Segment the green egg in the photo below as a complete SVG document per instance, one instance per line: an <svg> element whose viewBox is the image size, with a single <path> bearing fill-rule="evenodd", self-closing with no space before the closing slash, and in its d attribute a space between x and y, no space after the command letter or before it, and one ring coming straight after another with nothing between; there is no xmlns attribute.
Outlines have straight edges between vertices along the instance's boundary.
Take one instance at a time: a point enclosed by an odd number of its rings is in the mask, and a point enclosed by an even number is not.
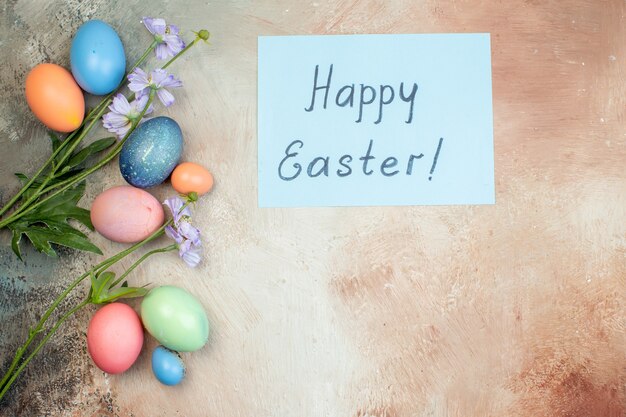
<svg viewBox="0 0 626 417"><path fill-rule="evenodd" d="M171 286L164 286L153 289L143 300L141 306L141 319L148 332L164 346L174 351L191 352L201 348L207 343L209 332L209 323L206 313L198 300L182 288Z"/></svg>

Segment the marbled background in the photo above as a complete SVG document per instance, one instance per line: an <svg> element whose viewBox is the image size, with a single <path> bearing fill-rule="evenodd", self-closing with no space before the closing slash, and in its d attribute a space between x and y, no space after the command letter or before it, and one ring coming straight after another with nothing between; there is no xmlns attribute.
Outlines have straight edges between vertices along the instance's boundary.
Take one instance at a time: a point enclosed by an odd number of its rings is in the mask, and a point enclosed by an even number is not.
<svg viewBox="0 0 626 417"><path fill-rule="evenodd" d="M195 210L206 239L206 259L200 268L191 272L174 255L153 259L133 275L133 283L178 284L200 297L214 327L207 347L184 357L189 370L185 383L172 389L159 385L149 370L150 339L137 364L126 374L108 377L93 366L86 352L85 333L92 308L75 317L53 340L0 407L1 416L274 416L278 417L529 416L617 417L626 415L626 281L626 3L622 0L551 0L244 1L1 0L0 5L0 186L2 201L18 186L11 173L31 170L49 154L44 130L28 110L22 90L26 72L39 62L55 62L68 67L70 39L80 23L90 18L105 19L118 30L132 61L150 41L139 20L143 15L164 16L187 31L208 28L213 34L211 47L201 46L172 67L187 87L175 92L178 103L163 113L179 121L185 137L184 159L206 164L215 173L216 187ZM480 207L418 207L257 209L256 146L256 38L260 34L492 32L497 205ZM6 364L14 347L27 336L27 324L37 319L50 299L72 278L99 258L65 251L57 261L29 252L23 264L11 254L6 232L0 238L0 364ZM85 205L101 190L123 182L115 163L90 178ZM94 235L95 242L109 255L122 247ZM165 185L154 192L161 198L171 192Z"/></svg>

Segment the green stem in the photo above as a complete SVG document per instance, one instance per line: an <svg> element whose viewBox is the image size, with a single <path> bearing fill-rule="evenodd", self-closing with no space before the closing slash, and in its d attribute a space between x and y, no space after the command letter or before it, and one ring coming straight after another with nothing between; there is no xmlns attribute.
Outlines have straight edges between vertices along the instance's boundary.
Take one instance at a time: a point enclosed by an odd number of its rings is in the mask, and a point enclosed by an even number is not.
<svg viewBox="0 0 626 417"><path fill-rule="evenodd" d="M86 272L69 285L62 294L58 296L42 317L36 327L29 331L29 337L24 345L18 349L10 366L8 371L5 374L0 382L0 387L4 387L4 385L12 373L26 349L40 332L46 322L50 316L58 306L72 290L90 274L90 272Z"/></svg>
<svg viewBox="0 0 626 417"><path fill-rule="evenodd" d="M148 101L140 114L124 137L120 140L106 156L96 164L88 169L78 174L67 181L61 188L50 194L45 198L23 209L22 207L8 217L0 221L0 230L9 224L14 222L35 209L82 180L105 165L116 156L121 150L123 145L128 137L134 130L141 120L154 99L155 90L151 90ZM26 202L29 203L34 199L38 197L37 193ZM98 120L96 118L94 122Z"/></svg>
<svg viewBox="0 0 626 417"><path fill-rule="evenodd" d="M97 122L99 118L104 112L106 108L101 109L96 118L93 119L89 124L74 141L58 163L60 167L72 154L74 150L90 131ZM12 214L9 218L16 216L25 210L36 200L40 197L40 193L53 177L57 170L53 168L35 191L32 196L28 199L16 210Z"/></svg>
<svg viewBox="0 0 626 417"><path fill-rule="evenodd" d="M29 207L33 202L46 192L50 191L56 188L61 187L62 192L77 182L76 177L49 187L44 186L50 181L49 176L42 184L29 200L18 208L10 217L0 221L0 230L20 218L35 207L39 206L45 199L34 205ZM65 153L63 161L67 157L71 156L71 152L93 127L93 122L99 118L110 102L111 98L115 92L115 90L102 100L97 107L91 110L77 131L73 132L71 136L75 135L92 115L95 112L97 116L90 124L86 132L84 129L77 140L73 143L70 151ZM44 165L14 197L0 211L0 216L4 213L17 202L19 198L43 172L46 167L51 163L68 141L66 140L53 154ZM134 130L135 124L114 150L98 164L78 175L81 180L103 166L116 156L128 135ZM201 39L197 36L194 40L162 66L163 69L167 68ZM145 61L150 53L157 46L157 42L155 39L150 46L138 60L134 65L130 72L131 72ZM138 119L140 121L148 107L146 107ZM54 175L54 169L50 175ZM116 91L123 85L121 84Z"/></svg>
<svg viewBox="0 0 626 417"><path fill-rule="evenodd" d="M117 279L111 284L111 288L115 286L121 282L138 266L149 257L155 254L160 253L168 252L177 249L178 246L175 243L166 247L161 248L152 250L146 253L135 262Z"/></svg>
<svg viewBox="0 0 626 417"><path fill-rule="evenodd" d="M95 266L72 282L68 288L55 299L53 303L44 314L34 329L30 331L29 337L25 343L18 349L12 363L0 382L2 388L9 378L25 352L39 332L40 333L48 319L59 305L76 286L93 273L97 273L104 269L108 269L109 267L148 243L159 237L164 233L165 227L171 224L172 220L170 219L164 225L143 241L137 243L123 251L120 252Z"/></svg>
<svg viewBox="0 0 626 417"><path fill-rule="evenodd" d="M80 143L87 135L105 112L107 108L106 106L110 103L112 97L123 85L124 81L122 81L118 87L101 101L99 105L93 110L89 114L86 119L89 119L91 114L97 109L94 116L89 124L86 128L82 129L81 133L75 141L71 144L70 148L66 151L61 159L57 164L57 167L62 166L65 161L70 158L73 152ZM17 214L27 208L30 204L41 196L41 192L54 176L58 168L52 170L40 185L33 195L12 214ZM130 71L131 73L137 66L141 65L156 46L156 40L155 40L133 66ZM122 78L126 80L126 75Z"/></svg>
<svg viewBox="0 0 626 417"><path fill-rule="evenodd" d="M22 188L18 192L15 196L6 203L0 210L0 216L10 209L34 182L54 160L57 156L69 142L78 131L77 129L65 139L62 143L53 153L50 157Z"/></svg>
<svg viewBox="0 0 626 417"><path fill-rule="evenodd" d="M63 315L40 342L30 355L26 358L3 386L0 392L0 402L8 390L19 375L47 342L52 337L63 322L89 303L89 299L86 299Z"/></svg>
<svg viewBox="0 0 626 417"><path fill-rule="evenodd" d="M96 107L89 112L77 130L71 133L53 153L51 156L31 178L0 210L0 216L10 209L29 188L34 182L54 160L59 153L66 147L77 133L82 130L82 133L72 146L72 151L93 126L92 123L86 133L83 128L85 124L93 115L99 113L106 108L114 94L123 86L126 75L119 86L102 100ZM135 63L129 72L131 72L145 61L149 55L156 47L158 41L154 40L143 54ZM40 186L35 196L41 191L44 187ZM71 150L65 154L71 156ZM97 120L101 114L94 118ZM48 183L49 179L44 182ZM23 204L20 208L24 206Z"/></svg>
<svg viewBox="0 0 626 417"><path fill-rule="evenodd" d="M177 54L173 57L160 68L165 69L169 66L181 56L194 45L198 42L198 38L196 38Z"/></svg>

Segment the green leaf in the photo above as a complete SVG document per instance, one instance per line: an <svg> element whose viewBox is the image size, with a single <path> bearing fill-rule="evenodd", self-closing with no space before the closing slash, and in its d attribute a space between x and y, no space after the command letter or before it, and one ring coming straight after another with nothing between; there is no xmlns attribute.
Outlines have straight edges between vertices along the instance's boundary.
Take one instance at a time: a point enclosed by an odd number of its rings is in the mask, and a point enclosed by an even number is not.
<svg viewBox="0 0 626 417"><path fill-rule="evenodd" d="M49 130L48 135L51 141L52 145L53 152L57 150L62 143L62 141L54 132L50 131Z"/></svg>
<svg viewBox="0 0 626 417"><path fill-rule="evenodd" d="M35 209L21 219L22 221L47 223L47 221L58 222L66 222L69 218L77 220L93 231L93 226L90 219L90 211L76 206L76 205L84 193L85 189L85 182L83 181L73 188L68 189L52 198L45 203Z"/></svg>
<svg viewBox="0 0 626 417"><path fill-rule="evenodd" d="M28 200L28 199L34 195L35 191L39 186L42 182L35 180L23 194L21 200L24 201ZM22 173L15 173L14 175L19 179L22 184L22 186L24 186L30 181L29 177Z"/></svg>
<svg viewBox="0 0 626 417"><path fill-rule="evenodd" d="M107 149L117 142L115 137L108 137L101 139L95 141L89 145L72 155L67 164L63 169L69 169L78 165L84 161L90 156Z"/></svg>
<svg viewBox="0 0 626 417"><path fill-rule="evenodd" d="M12 248L15 253L21 256L19 246L22 236L26 236L37 250L51 256L57 256L51 244L59 245L79 250L102 254L100 250L90 242L86 235L68 223L69 219L74 219L93 230L89 211L76 206L85 191L85 183L81 182L78 186L68 189L47 201L15 222L7 226L13 231Z"/></svg>
<svg viewBox="0 0 626 417"><path fill-rule="evenodd" d="M63 145L63 140L60 139L54 132L50 131L49 130L48 135L51 141L52 147L53 152ZM66 149L61 150L54 159L53 163L53 167L57 167L59 163L59 162L64 156L67 152L68 148L64 148Z"/></svg>
<svg viewBox="0 0 626 417"><path fill-rule="evenodd" d="M106 302L111 302L119 299L136 298L143 297L148 293L148 289L141 287L119 287L110 291L106 300Z"/></svg>
<svg viewBox="0 0 626 417"><path fill-rule="evenodd" d="M57 255L50 244L55 244L79 250L92 252L98 254L102 254L98 247L94 246L80 231L68 232L51 229L46 226L42 226L34 225L30 226L23 223L19 223L16 225L13 224L9 226L13 231L15 240L19 243L19 238L15 238L16 233L17 234L26 236L37 250L53 257Z"/></svg>
<svg viewBox="0 0 626 417"><path fill-rule="evenodd" d="M115 278L115 274L112 272L106 271L97 276L92 273L91 275L92 289L92 299L97 300L101 299L102 295L106 296L109 288L110 288L108 284Z"/></svg>
<svg viewBox="0 0 626 417"><path fill-rule="evenodd" d="M145 296L148 291L145 287L128 287L126 282L119 287L113 288L113 286L115 275L113 272L107 271L102 273L98 276L91 274L91 294L90 298L92 303L97 304L103 304L112 302L124 298L135 298Z"/></svg>
<svg viewBox="0 0 626 417"><path fill-rule="evenodd" d="M68 223L70 219L76 220L88 228L94 230L90 217L90 211L77 206L85 191L85 181L56 195L27 214L8 226L13 232L12 249L21 258L20 245L22 241L22 236L26 236L33 244L36 249L51 256L57 256L51 244L61 245L76 249L102 254L100 250L88 240L86 235ZM53 133L49 131L49 135L54 152L62 146L66 146L56 155L51 171L45 172L35 179L22 196L21 203L33 199L35 204L45 198L40 189L46 189L62 182L70 180L83 171L81 167L88 158L113 146L117 142L113 136L97 140L82 149L76 151L65 161L61 165L61 161L73 145L65 142ZM29 177L22 173L15 173L17 177L24 185L30 181ZM41 187L45 180L46 186Z"/></svg>
<svg viewBox="0 0 626 417"><path fill-rule="evenodd" d="M19 259L23 261L19 244L20 244L22 234L14 230L13 230L11 246L13 251L17 256Z"/></svg>

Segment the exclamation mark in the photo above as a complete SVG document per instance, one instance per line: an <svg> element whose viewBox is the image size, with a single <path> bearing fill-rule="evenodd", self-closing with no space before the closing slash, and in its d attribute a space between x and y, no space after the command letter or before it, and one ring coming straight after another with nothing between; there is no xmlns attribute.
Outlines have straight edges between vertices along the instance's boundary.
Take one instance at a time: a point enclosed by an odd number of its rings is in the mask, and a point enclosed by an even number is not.
<svg viewBox="0 0 626 417"><path fill-rule="evenodd" d="M430 171L429 181L431 181L432 180L432 176L436 167L437 162L442 145L443 142L443 138L440 138L439 141L438 146L436 151Z"/></svg>

